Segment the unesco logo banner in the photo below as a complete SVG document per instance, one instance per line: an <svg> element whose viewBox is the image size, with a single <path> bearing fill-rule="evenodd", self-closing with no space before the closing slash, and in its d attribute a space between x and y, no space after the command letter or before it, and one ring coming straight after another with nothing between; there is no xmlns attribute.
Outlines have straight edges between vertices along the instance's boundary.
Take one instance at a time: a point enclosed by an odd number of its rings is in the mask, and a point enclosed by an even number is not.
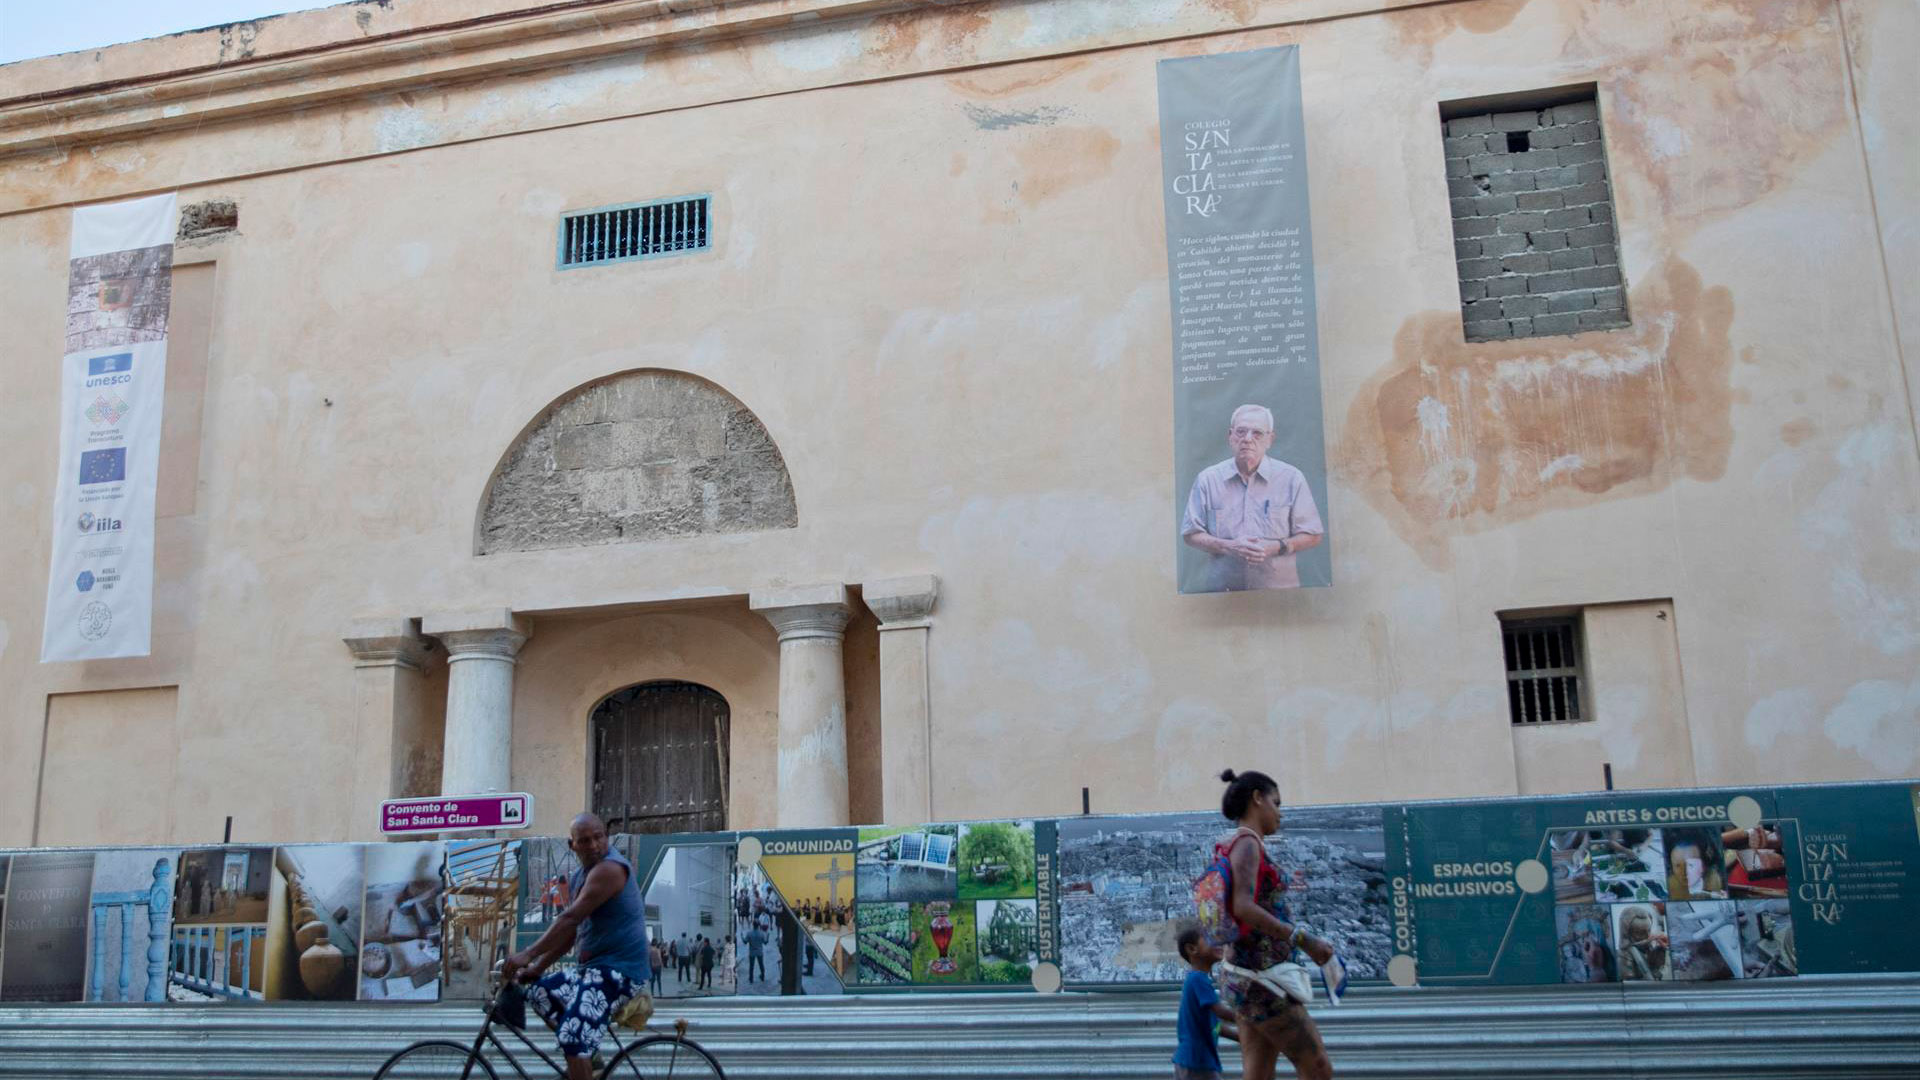
<svg viewBox="0 0 1920 1080"><path fill-rule="evenodd" d="M58 405L59 465L53 496L53 543L47 575L40 659L43 664L151 655L155 505L166 377L169 288L178 218L176 197L170 194L76 208L71 214L63 354L58 359L61 390Z"/></svg>

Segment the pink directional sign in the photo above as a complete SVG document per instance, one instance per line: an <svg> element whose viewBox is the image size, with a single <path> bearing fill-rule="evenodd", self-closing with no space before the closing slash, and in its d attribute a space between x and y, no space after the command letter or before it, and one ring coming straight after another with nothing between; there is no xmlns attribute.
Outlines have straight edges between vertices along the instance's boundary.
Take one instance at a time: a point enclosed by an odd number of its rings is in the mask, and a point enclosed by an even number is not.
<svg viewBox="0 0 1920 1080"><path fill-rule="evenodd" d="M523 829L530 827L533 811L533 797L525 793L494 793L481 795L444 796L386 801L381 805L382 831L387 834L428 833L471 830Z"/></svg>

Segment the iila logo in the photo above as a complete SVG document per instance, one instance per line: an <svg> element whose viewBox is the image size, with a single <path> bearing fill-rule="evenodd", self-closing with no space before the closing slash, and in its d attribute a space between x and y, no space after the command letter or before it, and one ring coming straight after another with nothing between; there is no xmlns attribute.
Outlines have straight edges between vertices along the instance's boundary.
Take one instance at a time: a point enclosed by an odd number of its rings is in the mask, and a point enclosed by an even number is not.
<svg viewBox="0 0 1920 1080"><path fill-rule="evenodd" d="M118 531L122 530L123 524L121 520L103 516L97 517L90 512L83 512L79 517L77 522L79 531L83 533L102 533Z"/></svg>

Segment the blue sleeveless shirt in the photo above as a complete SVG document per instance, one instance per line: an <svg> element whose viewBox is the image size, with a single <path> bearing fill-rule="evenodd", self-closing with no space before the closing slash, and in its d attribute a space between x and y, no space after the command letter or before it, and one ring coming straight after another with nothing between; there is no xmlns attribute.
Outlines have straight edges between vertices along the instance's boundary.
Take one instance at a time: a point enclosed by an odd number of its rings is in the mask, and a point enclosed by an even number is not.
<svg viewBox="0 0 1920 1080"><path fill-rule="evenodd" d="M651 980L650 960L644 916L644 903L632 864L616 850L610 848L603 861L614 863L625 870L626 880L620 891L606 901L582 922L576 943L581 964L614 969L642 987ZM578 896L584 887L587 870L575 869L570 878L571 895Z"/></svg>

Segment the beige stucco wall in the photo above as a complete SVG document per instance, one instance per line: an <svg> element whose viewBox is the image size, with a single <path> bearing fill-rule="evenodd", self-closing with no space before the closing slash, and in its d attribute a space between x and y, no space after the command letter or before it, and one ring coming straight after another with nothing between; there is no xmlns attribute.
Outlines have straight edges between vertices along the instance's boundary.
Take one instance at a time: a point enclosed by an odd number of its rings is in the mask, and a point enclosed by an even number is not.
<svg viewBox="0 0 1920 1080"><path fill-rule="evenodd" d="M739 606L670 607L770 586L939 574L931 663L934 811L943 818L1077 812L1082 785L1099 811L1208 805L1222 765L1267 767L1297 803L1518 791L1493 611L1671 597L1694 774L1704 784L1904 775L1919 769L1920 468L1882 247L1898 266L1916 197L1905 109L1917 77L1896 65L1913 20L1847 4L1852 52L1833 3L1475 0L1389 12L1334 0L1209 3L1006 2L661 50L619 51L513 80L344 97L305 111L0 157L0 323L15 329L0 418L17 452L0 459L11 559L0 567L0 843L26 843L47 694L178 685L175 839L208 836L237 804L254 835L295 841L347 836L354 670L340 639L353 617L507 605L536 621L515 682L514 782L541 796L541 827L556 830L585 785L584 715L597 697L643 678L688 678L720 689L733 707L735 821L769 822L777 677L772 629ZM1166 269L1159 196L1154 60L1286 43L1303 47L1336 587L1284 595L1176 596ZM183 198L236 197L243 235L219 244L193 512L161 521L153 658L39 666L68 212L63 203L175 186ZM475 558L475 508L510 441L542 407L579 384L641 366L691 371L753 408L784 453L799 504L797 530ZM1633 329L1472 348L1461 343L1437 102L1589 81L1600 87ZM692 192L714 193L717 246L692 257L560 273L551 264L559 211ZM1517 407L1429 459L1398 406L1437 372L1485 407L1496 361L1550 368L1556 410L1650 412L1666 435L1649 445L1599 445L1560 412ZM1491 478L1454 504L1422 493L1454 460L1514 445L1628 462L1608 483ZM1656 363L1657 394L1615 376Z"/></svg>
<svg viewBox="0 0 1920 1080"><path fill-rule="evenodd" d="M1659 600L1590 606L1579 613L1587 679L1583 697L1584 722L1519 725L1510 728L1520 794L1551 794L1603 790L1610 772L1616 789L1684 787L1697 783L1672 603Z"/></svg>

